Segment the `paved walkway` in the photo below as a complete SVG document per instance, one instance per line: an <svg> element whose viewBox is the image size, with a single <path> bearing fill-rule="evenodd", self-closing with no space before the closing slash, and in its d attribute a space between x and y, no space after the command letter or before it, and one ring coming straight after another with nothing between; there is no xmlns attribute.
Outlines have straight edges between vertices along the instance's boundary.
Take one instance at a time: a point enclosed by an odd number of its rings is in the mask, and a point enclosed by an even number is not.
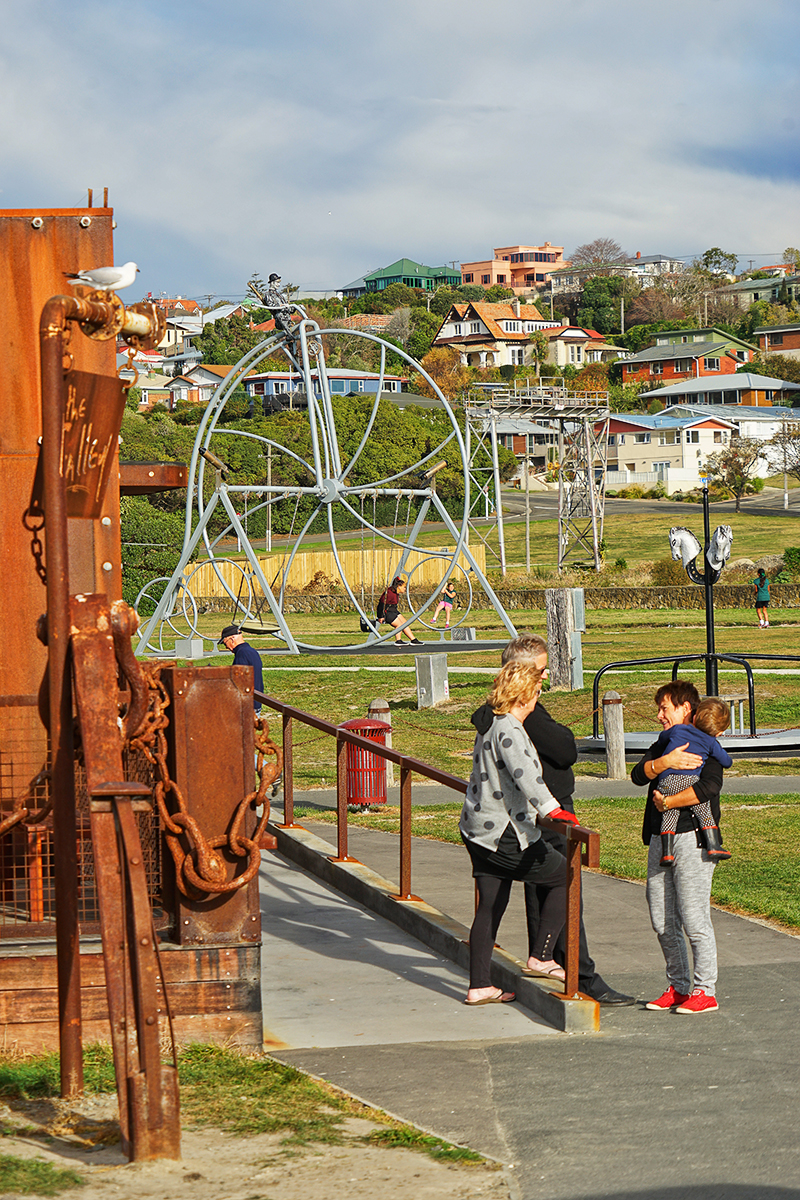
<svg viewBox="0 0 800 1200"><path fill-rule="evenodd" d="M800 1200L800 1140L797 1123L797 1082L800 1063L797 998L800 981L800 939L731 914L714 912L720 955L719 1013L693 1017L648 1012L641 1006L602 1010L600 1035L557 1034L514 1005L469 1010L461 1003L466 987L465 973L274 854L267 854L261 873L265 932L263 961L265 1025L279 1042L275 1056L331 1080L376 1105L514 1165L520 1200L586 1200L604 1198L662 1200ZM587 873L586 916L591 948L607 981L645 1001L663 989L663 961L649 925L643 886ZM472 884L462 848L415 838L413 890L466 925L472 917ZM398 837L353 828L349 851L388 879L397 879ZM498 937L503 947L520 957L526 952L521 889L516 889ZM312 831L334 844L335 828L315 823Z"/></svg>

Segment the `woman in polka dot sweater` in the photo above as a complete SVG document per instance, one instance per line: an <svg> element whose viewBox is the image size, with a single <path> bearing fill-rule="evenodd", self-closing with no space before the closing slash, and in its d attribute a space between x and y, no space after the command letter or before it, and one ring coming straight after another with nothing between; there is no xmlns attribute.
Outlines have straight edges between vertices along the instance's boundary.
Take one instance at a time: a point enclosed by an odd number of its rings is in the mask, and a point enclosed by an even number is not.
<svg viewBox="0 0 800 1200"><path fill-rule="evenodd" d="M536 821L539 814L577 824L575 815L562 810L543 782L541 764L522 723L535 707L542 686L543 672L529 662L511 662L500 670L486 704L473 715L476 736L471 777L460 820L460 831L471 858L478 891L478 907L470 934L470 984L466 1001L468 1005L508 1002L515 996L492 986L490 974L492 952L501 919L507 905L513 881L532 882L549 891L541 910L538 934L528 962L529 973L564 979L564 970L552 959L552 950L565 921L566 901L566 860L543 839Z"/></svg>

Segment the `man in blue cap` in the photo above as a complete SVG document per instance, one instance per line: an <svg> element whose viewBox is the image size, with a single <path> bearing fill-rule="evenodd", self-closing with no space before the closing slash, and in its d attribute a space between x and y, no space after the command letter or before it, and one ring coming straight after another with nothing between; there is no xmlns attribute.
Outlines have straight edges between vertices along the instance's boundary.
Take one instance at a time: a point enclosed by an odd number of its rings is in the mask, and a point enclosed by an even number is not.
<svg viewBox="0 0 800 1200"><path fill-rule="evenodd" d="M233 661L234 665L252 665L254 677L254 691L263 692L263 675L261 658L257 651L245 641L238 625L229 625L223 629L218 642L234 655ZM256 712L260 712L261 704L254 695L254 708Z"/></svg>

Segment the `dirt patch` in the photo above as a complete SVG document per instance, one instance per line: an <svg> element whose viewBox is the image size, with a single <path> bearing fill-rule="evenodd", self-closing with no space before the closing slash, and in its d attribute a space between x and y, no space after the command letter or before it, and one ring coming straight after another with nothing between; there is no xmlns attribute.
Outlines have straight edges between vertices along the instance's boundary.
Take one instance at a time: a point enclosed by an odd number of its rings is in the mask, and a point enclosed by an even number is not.
<svg viewBox="0 0 800 1200"><path fill-rule="evenodd" d="M346 1117L341 1121L342 1145L287 1146L279 1134L238 1137L215 1129L183 1130L181 1161L127 1164L116 1140L116 1096L96 1094L74 1102L56 1100L14 1104L14 1110L0 1105L0 1124L3 1130L0 1153L26 1159L35 1158L77 1171L87 1181L83 1187L61 1194L87 1200L174 1200L176 1195L202 1196L203 1200L328 1200L339 1195L351 1200L373 1200L377 1194L396 1200L509 1200L513 1184L505 1171L490 1163L471 1165L435 1162L423 1153L400 1148L384 1149L365 1145L363 1139L379 1125L363 1118ZM16 1200L16 1193L4 1193L1 1200Z"/></svg>

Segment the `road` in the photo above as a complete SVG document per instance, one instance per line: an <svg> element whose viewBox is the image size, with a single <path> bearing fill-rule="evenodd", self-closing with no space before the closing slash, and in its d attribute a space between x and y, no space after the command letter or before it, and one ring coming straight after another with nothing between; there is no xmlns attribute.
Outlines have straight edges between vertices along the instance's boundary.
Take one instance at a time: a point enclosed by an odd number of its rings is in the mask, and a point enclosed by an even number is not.
<svg viewBox="0 0 800 1200"><path fill-rule="evenodd" d="M789 494L789 509L783 509L783 489L765 487L761 494L741 498L741 512L765 516L800 517L800 493L797 489ZM634 513L653 512L674 514L691 512L696 506L668 499L659 500L651 499L628 500L608 497L605 503L605 515L622 515ZM558 517L558 492L531 492L531 520L540 520ZM506 520L525 520L526 493L508 489L502 493L503 510ZM720 502L713 502L714 516L725 517L735 512L735 500Z"/></svg>

